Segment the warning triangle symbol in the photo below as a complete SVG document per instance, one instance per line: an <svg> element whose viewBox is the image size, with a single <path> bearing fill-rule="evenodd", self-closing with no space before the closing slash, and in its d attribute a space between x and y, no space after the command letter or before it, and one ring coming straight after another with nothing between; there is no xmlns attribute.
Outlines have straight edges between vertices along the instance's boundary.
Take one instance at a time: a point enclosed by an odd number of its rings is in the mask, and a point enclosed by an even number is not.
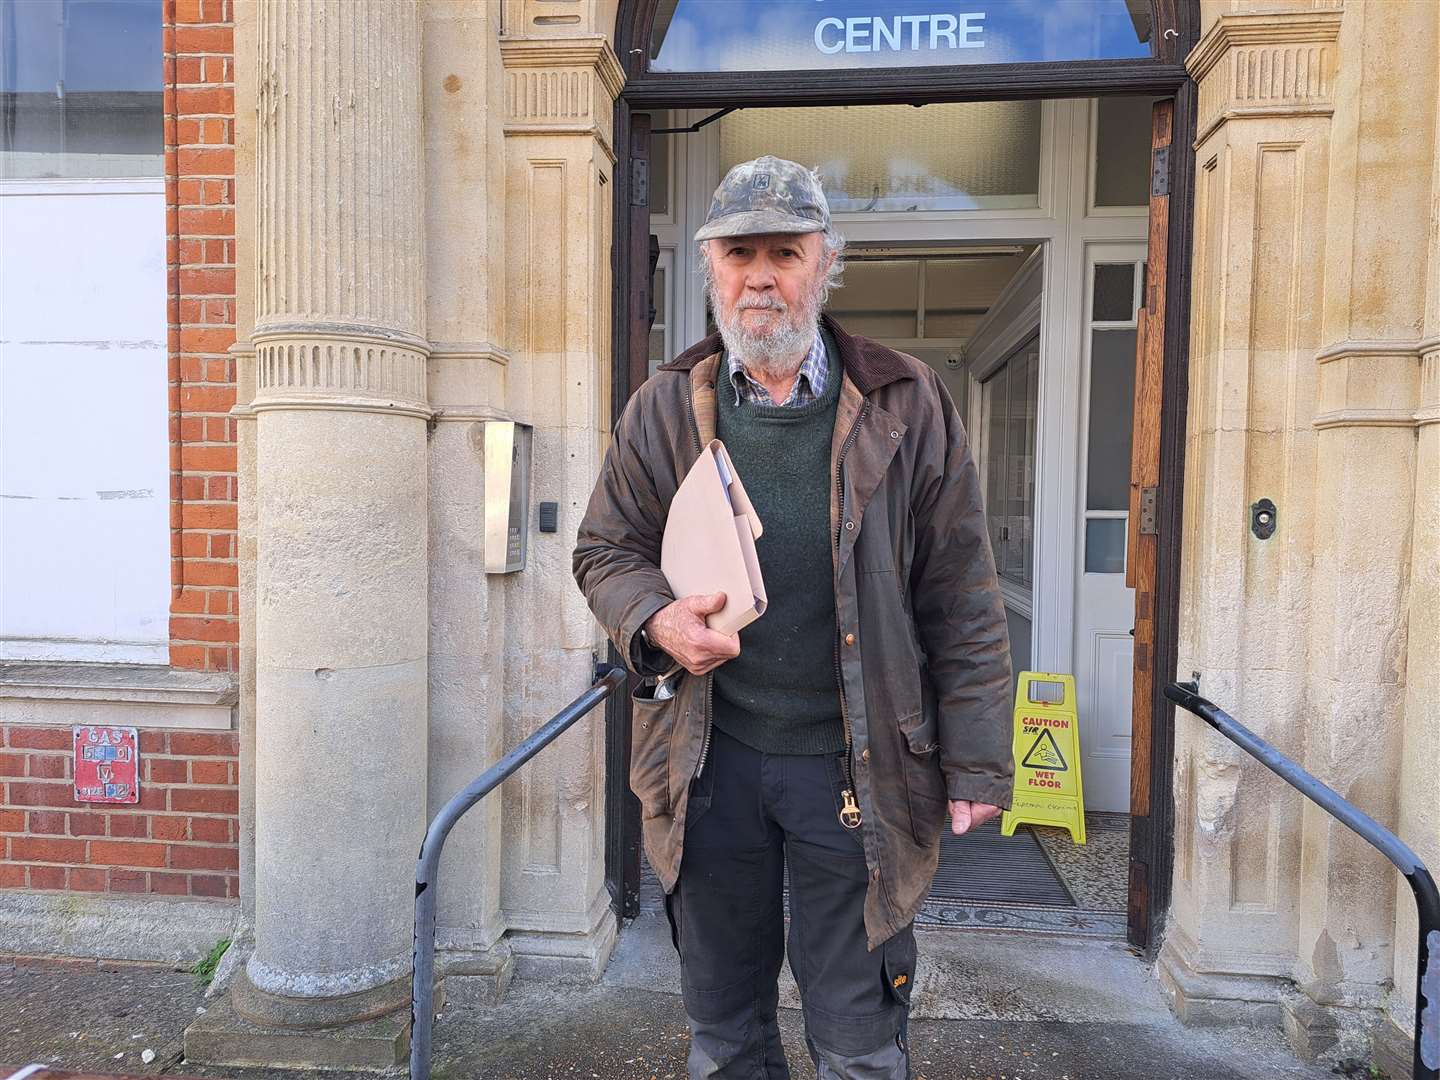
<svg viewBox="0 0 1440 1080"><path fill-rule="evenodd" d="M1068 766L1050 730L1045 728L1040 734L1022 761L1022 767L1054 771L1068 771Z"/></svg>

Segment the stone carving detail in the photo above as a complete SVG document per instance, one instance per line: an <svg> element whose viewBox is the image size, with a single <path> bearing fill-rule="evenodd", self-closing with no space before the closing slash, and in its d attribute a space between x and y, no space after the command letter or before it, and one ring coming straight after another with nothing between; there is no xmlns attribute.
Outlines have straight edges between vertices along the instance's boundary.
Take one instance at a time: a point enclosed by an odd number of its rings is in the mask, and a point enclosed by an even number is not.
<svg viewBox="0 0 1440 1080"><path fill-rule="evenodd" d="M1186 62L1199 85L1198 136L1201 141L1221 122L1236 115L1327 114L1333 111L1333 86L1340 13L1321 11L1275 15L1222 16Z"/></svg>
<svg viewBox="0 0 1440 1080"><path fill-rule="evenodd" d="M591 73L586 71L564 71L520 70L508 72L507 101L509 120L518 123L540 123L551 121L570 123L587 121L590 117L593 94Z"/></svg>
<svg viewBox="0 0 1440 1080"><path fill-rule="evenodd" d="M623 75L618 60L603 37L533 39L509 38L501 39L501 52L506 72L506 131L510 133L593 133L609 153L612 131L612 105L623 84Z"/></svg>
<svg viewBox="0 0 1440 1080"><path fill-rule="evenodd" d="M258 5L258 104L256 138L256 191L260 225L256 238L257 329L269 322L321 321L391 328L419 336L424 329L422 199L417 9L414 3L353 3L348 0L277 0Z"/></svg>
<svg viewBox="0 0 1440 1080"><path fill-rule="evenodd" d="M257 398L289 396L297 392L385 398L399 398L422 403L426 401L425 356L419 351L371 342L356 343L339 340L307 340L297 342L280 341L262 344L257 349Z"/></svg>

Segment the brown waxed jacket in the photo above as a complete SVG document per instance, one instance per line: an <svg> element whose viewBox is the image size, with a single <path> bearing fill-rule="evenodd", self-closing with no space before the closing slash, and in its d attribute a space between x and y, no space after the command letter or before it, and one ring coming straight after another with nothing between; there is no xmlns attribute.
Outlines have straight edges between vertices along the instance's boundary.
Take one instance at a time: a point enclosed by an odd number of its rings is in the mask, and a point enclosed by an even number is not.
<svg viewBox="0 0 1440 1080"><path fill-rule="evenodd" d="M823 322L839 349L843 378L832 443L831 525L837 624L835 649L870 883L865 906L866 935L872 949L912 921L929 890L937 864L941 831L948 819L947 797L1010 806L1013 777L1010 712L1011 674L1008 637L975 464L956 408L936 372L918 360L844 331L826 315ZM659 567L661 540L670 500L715 429L716 377L723 345L715 334L664 366L636 392L621 418L578 533L572 568L592 610L629 666L640 675L657 675L669 668L668 656L644 645L637 632L653 613L675 600ZM646 852L667 892L674 888L681 864L689 786L709 749L713 678L680 672L673 697L656 701L644 687L633 696L630 784L641 803Z"/></svg>

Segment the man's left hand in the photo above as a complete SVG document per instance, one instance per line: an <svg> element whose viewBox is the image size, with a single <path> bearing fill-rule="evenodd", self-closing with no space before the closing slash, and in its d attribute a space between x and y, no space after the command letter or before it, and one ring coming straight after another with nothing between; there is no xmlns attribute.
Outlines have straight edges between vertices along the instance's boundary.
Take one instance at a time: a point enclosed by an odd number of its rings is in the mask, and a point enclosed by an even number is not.
<svg viewBox="0 0 1440 1080"><path fill-rule="evenodd" d="M958 836L977 828L1001 813L1001 807L989 804L964 800L950 800L949 807L952 832Z"/></svg>

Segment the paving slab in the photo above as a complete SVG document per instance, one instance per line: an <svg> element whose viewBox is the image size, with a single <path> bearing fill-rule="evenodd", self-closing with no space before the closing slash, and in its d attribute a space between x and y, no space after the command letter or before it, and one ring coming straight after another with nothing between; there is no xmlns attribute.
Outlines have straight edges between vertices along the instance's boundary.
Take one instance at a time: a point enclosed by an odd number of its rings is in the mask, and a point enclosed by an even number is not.
<svg viewBox="0 0 1440 1080"><path fill-rule="evenodd" d="M1087 943L1074 952L1060 939L1010 941L1017 935L938 932L921 936L931 984L922 995L909 1033L917 1080L1322 1080L1335 1074L1297 1062L1278 1032L1194 1030L1181 1027L1164 1007L1147 967L1114 943ZM628 928L605 980L590 987L517 980L499 1006L447 1006L435 1031L434 1080L684 1080L688 1038L662 916L660 926L641 924ZM199 1066L177 1054L185 1027L209 1004L189 974L154 968L103 968L93 965L0 965L0 1065L41 1061L59 1068L131 1075L166 1074L238 1080L364 1080L404 1074ZM799 1011L786 1008L779 1022L795 1078L811 1077ZM155 1061L141 1063L143 1049L156 1050Z"/></svg>

